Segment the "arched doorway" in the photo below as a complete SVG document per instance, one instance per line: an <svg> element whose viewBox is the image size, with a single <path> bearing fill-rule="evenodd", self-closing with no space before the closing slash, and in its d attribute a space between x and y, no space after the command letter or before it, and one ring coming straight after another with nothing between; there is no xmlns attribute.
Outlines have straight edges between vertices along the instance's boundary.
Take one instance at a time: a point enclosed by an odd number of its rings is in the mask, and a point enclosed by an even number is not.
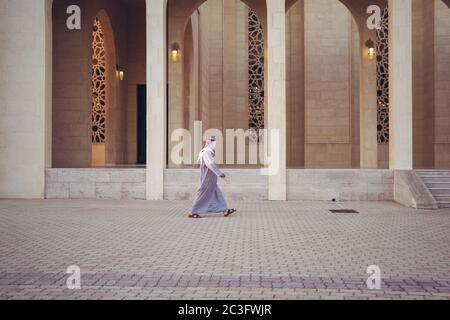
<svg viewBox="0 0 450 320"><path fill-rule="evenodd" d="M81 29L71 31L66 24L68 17L66 0L53 0L53 82L52 167L57 168L78 168L132 166L138 165L137 154L138 137L146 134L146 130L138 130L138 108L146 108L146 99L138 99L138 89L146 86L146 0L138 0L130 2L110 1L76 1L72 4L79 6L81 13Z"/></svg>
<svg viewBox="0 0 450 320"><path fill-rule="evenodd" d="M170 140L173 132L181 128L189 131L191 135L189 143L191 152L189 159L184 158L184 164L189 165L195 162L195 155L201 143L203 134L222 135L223 150L218 151L218 162L233 165L247 165L245 160L243 164L241 155L233 155L234 161L226 154L233 146L227 148L226 130L264 129L264 107L265 81L264 76L265 54L265 13L266 7L264 1L234 1L207 0L181 4L169 1L168 10L169 27L168 44L168 81L169 85L168 100L168 147L170 155L174 145ZM173 48L178 48L179 60L171 55ZM169 166L174 166L169 158ZM200 121L202 128L197 128Z"/></svg>
<svg viewBox="0 0 450 320"><path fill-rule="evenodd" d="M360 89L362 52L361 54L359 27L352 13L341 1L331 0L303 0L288 3L286 15L286 59L287 113L287 165L291 168L327 169L332 168L360 168Z"/></svg>

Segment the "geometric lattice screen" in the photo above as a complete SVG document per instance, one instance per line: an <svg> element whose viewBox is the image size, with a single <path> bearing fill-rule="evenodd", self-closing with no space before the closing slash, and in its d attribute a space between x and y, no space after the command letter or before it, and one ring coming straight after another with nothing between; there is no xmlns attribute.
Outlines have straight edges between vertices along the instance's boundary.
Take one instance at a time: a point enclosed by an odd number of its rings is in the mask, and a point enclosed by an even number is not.
<svg viewBox="0 0 450 320"><path fill-rule="evenodd" d="M385 8L382 13L381 28L377 29L376 36L377 67L377 103L378 109L377 111L378 117L377 121L378 125L378 143L389 143L389 50L388 27L388 8Z"/></svg>
<svg viewBox="0 0 450 320"><path fill-rule="evenodd" d="M104 33L100 21L96 17L92 33L93 38L92 45L92 143L104 143L106 138L105 134L106 132L106 71L107 73L106 64L106 57Z"/></svg>
<svg viewBox="0 0 450 320"><path fill-rule="evenodd" d="M249 128L257 131L264 128L264 35L262 26L254 10L249 9L248 14L248 37L249 69Z"/></svg>

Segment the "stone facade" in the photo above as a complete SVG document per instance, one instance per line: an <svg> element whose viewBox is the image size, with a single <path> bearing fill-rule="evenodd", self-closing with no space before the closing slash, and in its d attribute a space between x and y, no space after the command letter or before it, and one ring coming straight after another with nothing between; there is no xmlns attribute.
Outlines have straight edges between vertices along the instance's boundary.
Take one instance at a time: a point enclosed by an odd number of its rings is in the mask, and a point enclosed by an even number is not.
<svg viewBox="0 0 450 320"><path fill-rule="evenodd" d="M333 199L337 201L393 201L393 172L386 170L334 170L288 170L288 200L294 201L303 200L332 201Z"/></svg>
<svg viewBox="0 0 450 320"><path fill-rule="evenodd" d="M52 48L51 2L42 0L18 1L0 0L0 7L0 53L0 168L0 198L40 198L44 197L45 173L45 168L51 166L51 116L52 68L51 64Z"/></svg>
<svg viewBox="0 0 450 320"><path fill-rule="evenodd" d="M338 201L393 201L394 173L388 170L307 170L289 169L287 173L287 199L291 201L309 200L324 201L330 201L334 199ZM145 169L47 169L46 176L47 181L46 190L46 197L50 199L114 199L119 200L130 199L145 200ZM260 170L234 169L224 169L227 176L227 182L221 180L219 184L227 199L234 201L247 201L268 200L268 190L267 177L260 175ZM169 169L164 171L164 199L171 200L194 200L199 183L198 169Z"/></svg>
<svg viewBox="0 0 450 320"><path fill-rule="evenodd" d="M46 198L51 199L101 199L132 200L142 200L146 199L145 188L146 174L144 169L46 169Z"/></svg>
<svg viewBox="0 0 450 320"><path fill-rule="evenodd" d="M434 107L435 135L435 167L448 169L450 166L450 39L450 10L440 1L435 0L435 27L435 42L434 46L435 50L435 67L434 71L435 87Z"/></svg>
<svg viewBox="0 0 450 320"><path fill-rule="evenodd" d="M305 1L305 133L305 167L310 168L350 168L352 163L351 125L352 97L352 41L360 42L358 39L352 40L352 18L345 6L336 1L321 0L317 1Z"/></svg>
<svg viewBox="0 0 450 320"><path fill-rule="evenodd" d="M280 171L266 180L267 199L282 200L289 198L289 172L284 168L385 168L410 170L414 168L450 168L449 116L450 104L449 63L450 9L442 0L390 0L390 55L392 70L390 77L390 144L377 145L374 115L373 64L368 61L364 42L375 35L365 27L367 5L375 3L384 8L386 1L326 0L245 0L241 1L207 0L136 0L131 2L98 0L66 0L15 2L0 0L2 29L11 31L1 34L0 63L0 92L2 97L0 127L0 197L41 198L45 195L45 168L88 168L92 166L92 145L90 137L91 91L90 87L92 26L95 16L103 20L107 34L109 73L113 75L117 64L126 73L123 81L111 76L108 81L109 103L105 165L136 164L136 84L147 84L147 142L146 199L161 199L168 196L164 193L167 162L167 133L177 128L192 129L193 120L204 120L204 129L246 128L248 116L246 12L247 8L254 10L260 19L265 33L265 123L267 128L280 130ZM66 8L70 3L82 7L82 29L69 31L65 26ZM180 44L180 61L171 61L169 52L173 43Z"/></svg>

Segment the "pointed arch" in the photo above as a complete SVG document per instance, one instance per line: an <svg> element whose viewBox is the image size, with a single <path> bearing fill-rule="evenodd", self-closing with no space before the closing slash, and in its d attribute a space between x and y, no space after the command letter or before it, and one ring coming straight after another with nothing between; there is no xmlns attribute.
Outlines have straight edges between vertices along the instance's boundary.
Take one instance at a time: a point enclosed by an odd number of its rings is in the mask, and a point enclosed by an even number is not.
<svg viewBox="0 0 450 320"><path fill-rule="evenodd" d="M450 0L442 0L444 3L444 5L445 3L450 10Z"/></svg>
<svg viewBox="0 0 450 320"><path fill-rule="evenodd" d="M266 1L256 0L239 0L251 9L255 11L256 15L261 19L263 27L265 25L267 8L266 10ZM187 4L185 8L181 8L180 12L184 12L184 19L183 30L185 30L191 16L201 5L208 0L191 0L186 2ZM168 9L171 12L171 4L174 10L173 6L181 7L179 3L175 4L173 0L169 0Z"/></svg>

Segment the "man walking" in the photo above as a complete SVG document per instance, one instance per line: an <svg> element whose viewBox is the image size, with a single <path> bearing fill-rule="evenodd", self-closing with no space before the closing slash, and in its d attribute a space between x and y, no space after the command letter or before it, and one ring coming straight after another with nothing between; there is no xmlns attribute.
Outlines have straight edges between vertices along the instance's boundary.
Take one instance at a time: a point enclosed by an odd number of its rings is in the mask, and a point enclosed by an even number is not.
<svg viewBox="0 0 450 320"><path fill-rule="evenodd" d="M210 213L223 213L225 217L227 217L236 212L236 209L229 209L221 191L217 183L218 177L225 178L225 174L221 172L215 161L216 138L212 137L206 141L206 145L199 154L198 161L200 163L201 177L201 183L189 218L200 218L204 215Z"/></svg>

